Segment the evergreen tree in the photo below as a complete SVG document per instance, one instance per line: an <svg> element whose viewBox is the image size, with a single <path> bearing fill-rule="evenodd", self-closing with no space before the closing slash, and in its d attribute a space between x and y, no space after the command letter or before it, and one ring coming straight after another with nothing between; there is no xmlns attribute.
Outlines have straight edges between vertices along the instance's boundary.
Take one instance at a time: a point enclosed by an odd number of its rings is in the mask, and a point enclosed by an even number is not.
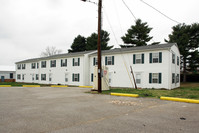
<svg viewBox="0 0 199 133"><path fill-rule="evenodd" d="M140 20L142 19L137 19L135 25L132 25L130 29L128 29L127 34L126 32L125 36L121 37L121 38L125 44L129 44L127 45L119 45L122 47L128 47L139 46L143 46L147 45L147 41L148 42L154 37L150 37L149 34L152 29L152 28L149 27L146 22L144 23Z"/></svg>
<svg viewBox="0 0 199 133"><path fill-rule="evenodd" d="M172 32L169 36L169 40L164 40L167 42L177 43L180 51L182 64L183 64L183 74L184 76L183 81L186 82L186 73L188 69L188 68L193 69L194 69L199 62L198 57L198 53L197 49L199 48L199 24L197 23L195 23L191 25L179 24L173 27L172 28L173 31Z"/></svg>
<svg viewBox="0 0 199 133"><path fill-rule="evenodd" d="M87 50L97 50L98 35L97 33L92 33L91 36L87 37L86 51ZM109 35L110 34L106 31L102 30L101 33L101 49L104 50L108 50L112 48L114 46L108 46L108 41L110 40Z"/></svg>
<svg viewBox="0 0 199 133"><path fill-rule="evenodd" d="M86 49L86 38L80 35L78 35L74 40L71 46L71 49L68 50L69 53L74 52L78 52L87 50Z"/></svg>

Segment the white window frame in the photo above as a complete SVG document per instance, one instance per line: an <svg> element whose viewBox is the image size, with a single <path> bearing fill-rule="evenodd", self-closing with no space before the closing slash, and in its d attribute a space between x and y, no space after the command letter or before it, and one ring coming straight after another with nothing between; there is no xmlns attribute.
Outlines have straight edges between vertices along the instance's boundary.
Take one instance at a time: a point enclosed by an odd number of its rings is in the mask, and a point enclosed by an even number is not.
<svg viewBox="0 0 199 133"><path fill-rule="evenodd" d="M66 67L67 65L67 59L61 59L61 67Z"/></svg>
<svg viewBox="0 0 199 133"><path fill-rule="evenodd" d="M78 58L74 58L74 66L78 66Z"/></svg>
<svg viewBox="0 0 199 133"><path fill-rule="evenodd" d="M41 81L46 81L46 74L41 74Z"/></svg>
<svg viewBox="0 0 199 133"><path fill-rule="evenodd" d="M141 84L141 73L137 73L136 76L136 84Z"/></svg>
<svg viewBox="0 0 199 133"><path fill-rule="evenodd" d="M112 56L107 56L107 65L112 65Z"/></svg>
<svg viewBox="0 0 199 133"><path fill-rule="evenodd" d="M152 63L159 63L159 53L152 53Z"/></svg>
<svg viewBox="0 0 199 133"><path fill-rule="evenodd" d="M159 73L152 73L152 83L157 83L158 84L159 82ZM157 82L156 81L157 79Z"/></svg>
<svg viewBox="0 0 199 133"><path fill-rule="evenodd" d="M135 57L135 64L142 64L142 54L136 54Z"/></svg>
<svg viewBox="0 0 199 133"><path fill-rule="evenodd" d="M56 60L51 60L50 63L51 63L50 66L52 67L56 67Z"/></svg>
<svg viewBox="0 0 199 133"><path fill-rule="evenodd" d="M73 81L75 82L79 82L78 78L78 74L80 73L74 73L74 77Z"/></svg>
<svg viewBox="0 0 199 133"><path fill-rule="evenodd" d="M175 55L176 54L172 53L172 63L175 64Z"/></svg>
<svg viewBox="0 0 199 133"><path fill-rule="evenodd" d="M36 67L36 63L32 63L31 66L32 69L35 69Z"/></svg>

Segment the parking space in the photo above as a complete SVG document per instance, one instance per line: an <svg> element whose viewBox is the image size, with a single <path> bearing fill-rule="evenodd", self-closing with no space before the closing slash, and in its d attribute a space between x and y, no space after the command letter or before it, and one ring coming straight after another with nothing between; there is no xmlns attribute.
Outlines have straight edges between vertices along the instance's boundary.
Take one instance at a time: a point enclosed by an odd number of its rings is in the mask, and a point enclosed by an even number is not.
<svg viewBox="0 0 199 133"><path fill-rule="evenodd" d="M39 88L11 87L13 88L7 87L3 88L0 88L0 132L3 133L55 133L78 132L92 133L110 132L114 133L135 132L176 132L190 132L194 133L198 132L199 126L199 108L198 104L185 103L166 101L162 101L158 99L148 98L142 98L120 97L107 95L103 95L84 93L86 91L91 90L86 88L78 88L74 87L62 88L43 87Z"/></svg>

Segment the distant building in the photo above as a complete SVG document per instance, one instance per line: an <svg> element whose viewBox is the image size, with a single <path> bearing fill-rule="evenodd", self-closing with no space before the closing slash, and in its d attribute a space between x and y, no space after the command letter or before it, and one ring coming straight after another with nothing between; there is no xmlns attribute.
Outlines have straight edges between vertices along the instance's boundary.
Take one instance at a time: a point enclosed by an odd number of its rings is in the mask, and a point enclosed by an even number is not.
<svg viewBox="0 0 199 133"><path fill-rule="evenodd" d="M122 48L107 50L102 51L102 65L108 67L109 73L109 83L111 87L134 87L134 83L130 71L130 66L132 66L135 78L136 83L139 88L160 88L171 89L176 88L180 86L180 55L178 47L174 42L169 44L165 44L144 46L138 47L126 48ZM39 58L30 59L21 61L16 63L16 81L19 82L37 83L44 84L55 84L78 85L93 85L93 81L94 69L97 64L97 51L86 51L84 52L68 53Z"/></svg>
<svg viewBox="0 0 199 133"><path fill-rule="evenodd" d="M14 71L0 71L0 82L15 82L16 72Z"/></svg>

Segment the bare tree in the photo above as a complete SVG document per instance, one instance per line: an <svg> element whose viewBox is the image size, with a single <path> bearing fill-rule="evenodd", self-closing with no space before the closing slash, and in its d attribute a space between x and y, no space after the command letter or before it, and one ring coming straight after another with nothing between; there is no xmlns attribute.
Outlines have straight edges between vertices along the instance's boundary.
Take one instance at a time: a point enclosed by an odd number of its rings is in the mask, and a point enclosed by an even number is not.
<svg viewBox="0 0 199 133"><path fill-rule="evenodd" d="M41 57L46 57L58 54L62 53L62 50L60 49L56 49L56 47L52 46L50 47L49 45L45 50L45 51L41 53Z"/></svg>

